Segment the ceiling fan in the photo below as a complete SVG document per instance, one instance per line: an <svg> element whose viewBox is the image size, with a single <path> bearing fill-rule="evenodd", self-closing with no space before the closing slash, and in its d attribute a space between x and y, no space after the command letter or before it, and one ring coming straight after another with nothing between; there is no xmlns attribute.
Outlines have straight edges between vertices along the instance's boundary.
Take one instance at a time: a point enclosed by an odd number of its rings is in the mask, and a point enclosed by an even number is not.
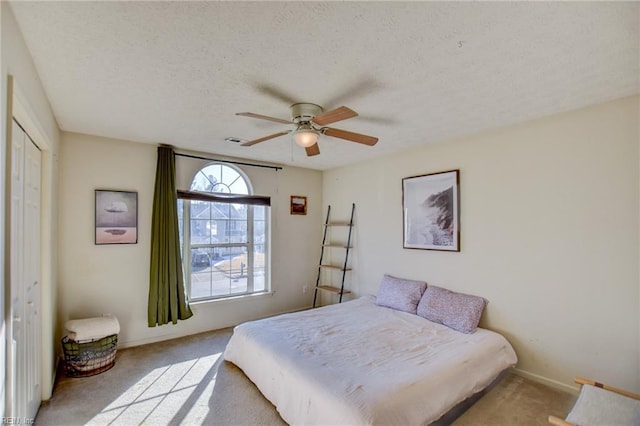
<svg viewBox="0 0 640 426"><path fill-rule="evenodd" d="M334 128L326 127L326 125L358 116L356 112L344 106L326 112L318 105L310 103L296 103L290 106L292 119L288 120L247 112L236 113L236 115L272 121L285 124L295 124L295 129L283 131L242 143L241 146L251 146L261 142L291 133L296 144L305 148L307 156L319 155L318 139L321 134L371 146L377 144L378 138L362 134Z"/></svg>

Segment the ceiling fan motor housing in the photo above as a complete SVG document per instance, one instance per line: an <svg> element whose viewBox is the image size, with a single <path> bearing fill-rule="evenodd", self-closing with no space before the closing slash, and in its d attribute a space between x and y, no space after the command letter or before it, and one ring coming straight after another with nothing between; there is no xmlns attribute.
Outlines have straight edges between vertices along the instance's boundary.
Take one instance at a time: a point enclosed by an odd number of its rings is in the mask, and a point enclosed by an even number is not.
<svg viewBox="0 0 640 426"><path fill-rule="evenodd" d="M291 111L292 121L297 124L310 122L313 118L319 115L323 112L323 108L318 105L310 103L297 103L290 106Z"/></svg>

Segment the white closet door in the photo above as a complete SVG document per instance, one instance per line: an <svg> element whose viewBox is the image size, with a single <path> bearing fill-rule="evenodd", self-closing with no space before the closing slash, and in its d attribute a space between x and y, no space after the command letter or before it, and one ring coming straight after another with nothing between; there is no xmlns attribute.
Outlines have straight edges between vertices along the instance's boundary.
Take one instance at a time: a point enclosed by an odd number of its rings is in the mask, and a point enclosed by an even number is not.
<svg viewBox="0 0 640 426"><path fill-rule="evenodd" d="M40 204L41 194L41 152L27 136L25 140L25 193L24 214L25 224L24 233L25 237L24 244L24 295L25 299L24 312L25 319L24 326L26 353L26 418L34 418L40 405L41 399L41 336L40 298L41 248L41 228L40 224L41 216Z"/></svg>
<svg viewBox="0 0 640 426"><path fill-rule="evenodd" d="M41 231L40 221L41 155L40 151L18 125L14 121L12 134L11 169L10 277L11 281L9 298L11 320L8 332L9 347L8 354L8 411L15 420L24 422L35 417L41 401L41 337L42 329L40 315L40 280L41 266L40 261Z"/></svg>
<svg viewBox="0 0 640 426"><path fill-rule="evenodd" d="M24 146L25 134L17 124L13 121L12 134L11 165L10 248L10 278L11 282L9 298L10 302L10 321L8 333L8 378L9 382L8 409L10 416L22 418L26 415L26 399L22 391L25 380L24 375L25 371L24 367L25 353L23 322L24 312L23 306L24 302L24 258L23 254L24 232Z"/></svg>

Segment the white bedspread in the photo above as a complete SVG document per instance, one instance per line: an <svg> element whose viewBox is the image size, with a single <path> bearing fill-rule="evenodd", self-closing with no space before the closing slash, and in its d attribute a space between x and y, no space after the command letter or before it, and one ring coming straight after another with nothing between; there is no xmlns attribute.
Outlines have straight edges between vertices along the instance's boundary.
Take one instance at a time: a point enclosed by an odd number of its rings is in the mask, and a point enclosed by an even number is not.
<svg viewBox="0 0 640 426"><path fill-rule="evenodd" d="M469 336L412 314L376 306L374 297L366 296L355 300L326 307L249 322L237 326L224 354L224 358L240 367L277 409L283 419L292 425L421 425L435 421L458 403L489 385L501 371L516 364L517 357L505 337L481 328Z"/></svg>

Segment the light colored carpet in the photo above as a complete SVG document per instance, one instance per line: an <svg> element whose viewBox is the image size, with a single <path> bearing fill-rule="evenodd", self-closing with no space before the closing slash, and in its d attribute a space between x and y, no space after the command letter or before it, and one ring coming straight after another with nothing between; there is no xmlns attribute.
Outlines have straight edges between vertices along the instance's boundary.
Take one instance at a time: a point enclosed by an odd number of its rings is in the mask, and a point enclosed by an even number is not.
<svg viewBox="0 0 640 426"><path fill-rule="evenodd" d="M223 360L222 353L232 333L230 328L168 341L119 350L115 366L107 372L87 378L69 378L62 374L57 381L52 399L41 406L35 421L37 425L195 425L285 425L275 409L237 367ZM504 379L455 422L455 426L482 425L546 425L549 414L564 418L576 399L574 395L553 389L509 373Z"/></svg>
<svg viewBox="0 0 640 426"><path fill-rule="evenodd" d="M547 416L552 415L564 419L577 399L577 395L566 392L529 380L517 375L510 373L490 391L453 423L457 426L471 426L480 425L484 426L521 425L549 425Z"/></svg>

